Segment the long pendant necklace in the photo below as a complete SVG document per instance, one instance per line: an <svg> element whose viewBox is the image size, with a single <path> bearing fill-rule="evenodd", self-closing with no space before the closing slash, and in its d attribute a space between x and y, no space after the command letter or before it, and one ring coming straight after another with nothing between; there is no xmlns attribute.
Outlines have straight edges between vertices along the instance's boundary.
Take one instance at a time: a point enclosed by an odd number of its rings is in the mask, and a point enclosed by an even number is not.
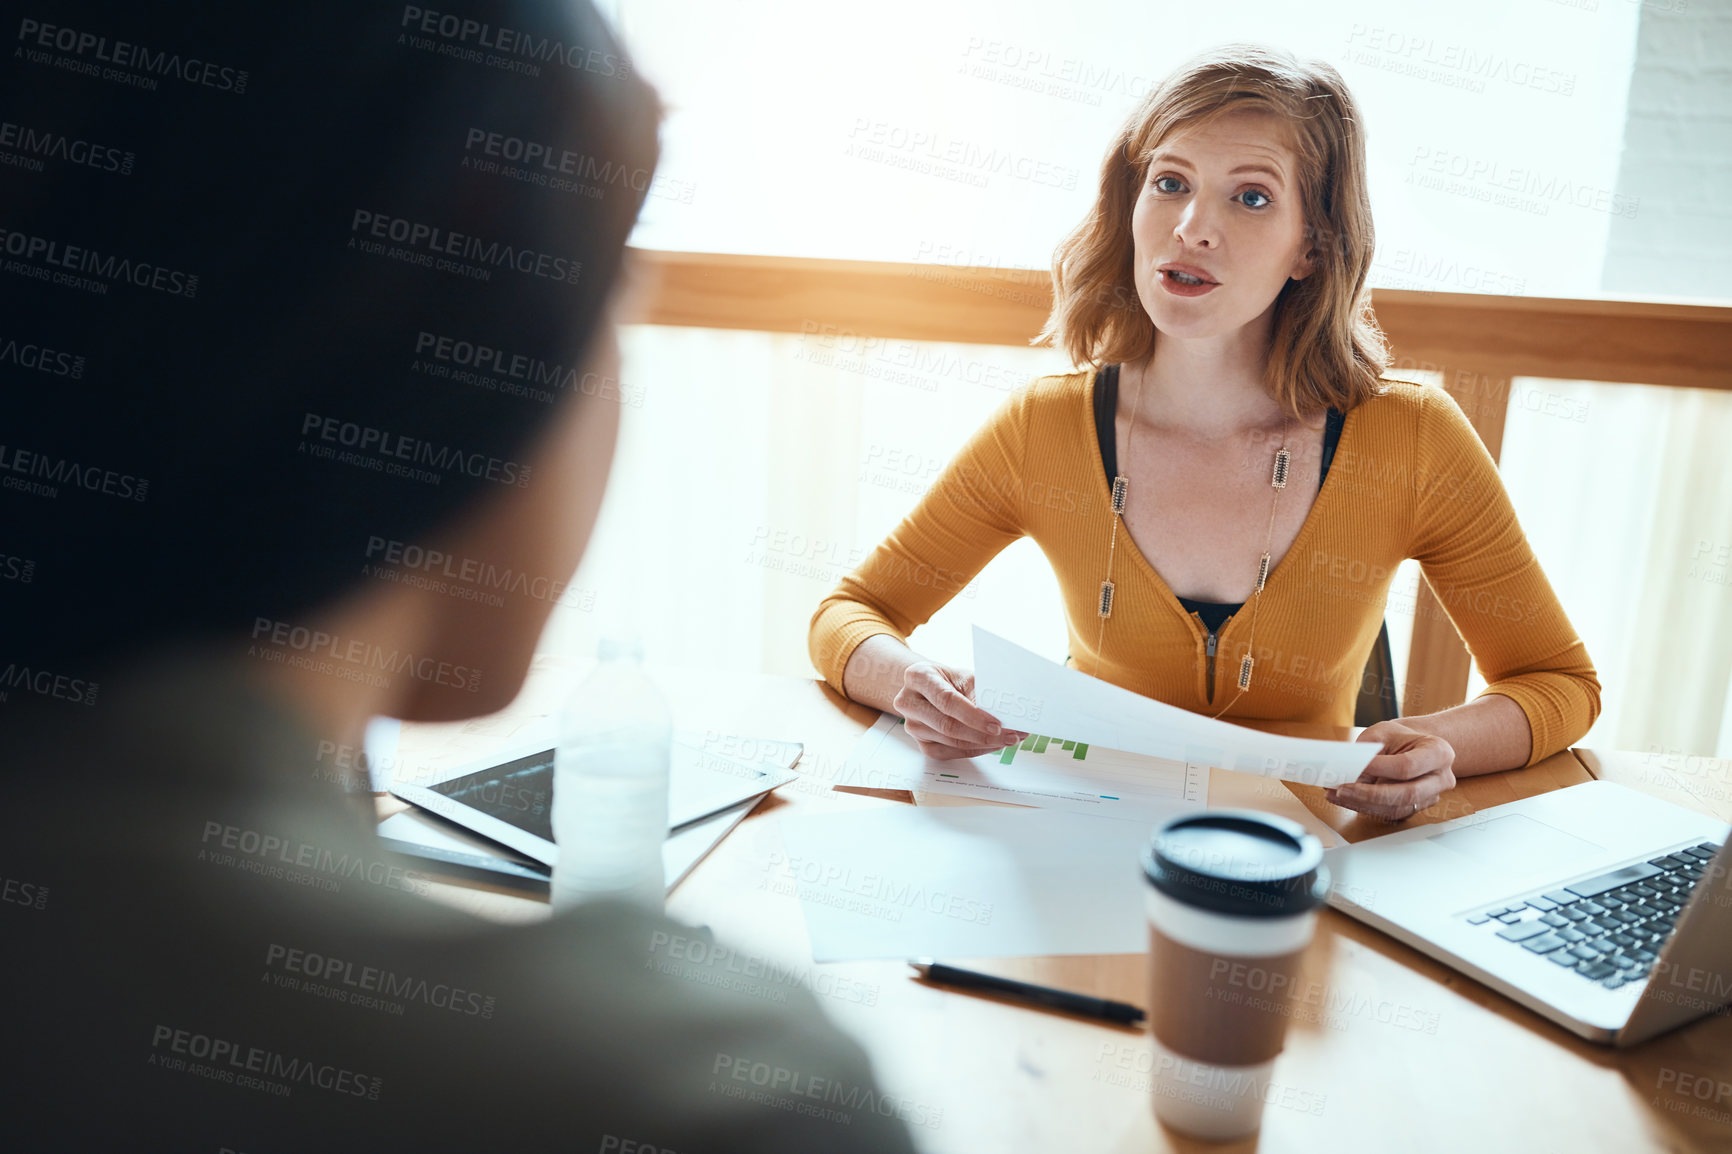
<svg viewBox="0 0 1732 1154"><path fill-rule="evenodd" d="M1286 486L1290 470L1291 455L1286 445L1288 422L1284 416L1281 444L1275 455L1271 483L1273 493L1265 548L1258 563L1252 603L1253 607L1246 651L1241 660L1237 681L1237 694L1211 717L1218 718L1234 705L1251 686L1255 635L1260 598L1271 568L1273 532L1280 493ZM1096 676L1099 676L1105 622L1112 614L1115 588L1112 578L1117 533L1126 508L1130 479L1122 467L1113 480L1111 506L1113 516L1106 576L1100 587L1098 603L1099 626L1096 649ZM1143 374L1139 372L1126 453L1128 459L1140 409Z"/></svg>

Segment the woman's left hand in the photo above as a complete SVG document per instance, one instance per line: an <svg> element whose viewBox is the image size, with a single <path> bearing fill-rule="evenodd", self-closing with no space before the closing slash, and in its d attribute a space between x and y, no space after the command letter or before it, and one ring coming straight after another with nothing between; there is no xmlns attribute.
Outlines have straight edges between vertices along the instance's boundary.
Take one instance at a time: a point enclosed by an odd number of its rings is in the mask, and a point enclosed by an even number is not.
<svg viewBox="0 0 1732 1154"><path fill-rule="evenodd" d="M1434 804L1440 795L1455 786L1453 747L1441 737L1415 730L1396 721L1383 721L1366 728L1356 740L1382 743L1384 749L1372 758L1358 780L1325 791L1325 797L1332 803L1389 821L1401 821Z"/></svg>

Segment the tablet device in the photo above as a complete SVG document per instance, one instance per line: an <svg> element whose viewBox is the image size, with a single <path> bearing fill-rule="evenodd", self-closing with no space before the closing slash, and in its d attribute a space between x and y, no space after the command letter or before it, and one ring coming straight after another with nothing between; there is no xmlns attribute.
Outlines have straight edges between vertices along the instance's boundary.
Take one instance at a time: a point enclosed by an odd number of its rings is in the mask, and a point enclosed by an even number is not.
<svg viewBox="0 0 1732 1154"><path fill-rule="evenodd" d="M554 758L547 726L539 728L497 755L455 769L431 781L393 784L390 793L549 868L558 861L551 823ZM802 749L799 743L727 740L717 743L714 734L675 729L670 762L670 834L761 795L799 776L792 768ZM717 747L759 754L760 760L750 761L717 753Z"/></svg>

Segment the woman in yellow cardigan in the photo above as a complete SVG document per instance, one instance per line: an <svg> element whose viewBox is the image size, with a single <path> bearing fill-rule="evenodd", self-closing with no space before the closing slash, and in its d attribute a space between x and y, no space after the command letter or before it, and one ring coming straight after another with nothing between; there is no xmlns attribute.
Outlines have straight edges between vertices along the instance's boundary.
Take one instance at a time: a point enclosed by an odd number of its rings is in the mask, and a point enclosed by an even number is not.
<svg viewBox="0 0 1732 1154"><path fill-rule="evenodd" d="M1123 127L1104 160L1096 205L1054 257L1054 308L1045 333L1088 369L1034 380L1008 396L888 538L820 604L810 624L809 651L828 684L852 700L896 713L931 757L988 754L1023 736L972 701L972 674L921 657L904 642L1011 541L1034 537L1058 575L1069 627L1069 665L1149 697L1226 719L1274 719L1348 725L1396 565L1415 557L1489 682L1481 696L1454 709L1374 724L1361 737L1384 746L1359 780L1330 792L1332 802L1395 821L1430 806L1458 777L1532 764L1581 737L1599 711L1599 685L1587 654L1532 553L1492 460L1458 406L1442 389L1382 378L1389 359L1368 303L1373 241L1360 113L1331 66L1239 44L1199 56L1154 89Z"/></svg>

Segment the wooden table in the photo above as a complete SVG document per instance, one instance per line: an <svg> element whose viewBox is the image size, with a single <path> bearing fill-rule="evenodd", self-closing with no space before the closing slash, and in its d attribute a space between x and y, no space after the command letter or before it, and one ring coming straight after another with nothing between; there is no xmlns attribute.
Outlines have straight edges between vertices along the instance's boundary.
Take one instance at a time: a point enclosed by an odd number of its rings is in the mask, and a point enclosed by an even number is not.
<svg viewBox="0 0 1732 1154"><path fill-rule="evenodd" d="M926 986L900 962L814 963L776 819L782 815L910 803L908 792L838 789L848 751L877 714L844 701L820 681L663 667L652 670L684 727L805 742L802 778L767 798L669 897L668 913L681 921L709 926L744 959L759 958L795 969L831 1018L866 1046L884 1090L911 1102L930 1124L911 1128L921 1150L962 1153L1188 1150L1337 1151L1732 1151L1732 1014L1714 1015L1625 1052L1592 1045L1415 950L1327 909L1305 963L1285 1051L1278 1060L1260 1137L1228 1146L1197 1142L1156 1124L1147 1098L1151 1054L1147 1034ZM1524 770L1468 778L1412 823L1439 821L1599 776L1732 821L1732 762L1571 750ZM404 727L399 776L462 764L558 705L582 671L539 658L523 695L503 714L456 725ZM996 973L1141 1004L1147 999L1144 955L952 960ZM486 885L434 883L433 896L499 922L546 918L547 903ZM1349 842L1400 829L1333 806L1311 787L1285 786ZM379 800L380 815L403 808L394 798Z"/></svg>

